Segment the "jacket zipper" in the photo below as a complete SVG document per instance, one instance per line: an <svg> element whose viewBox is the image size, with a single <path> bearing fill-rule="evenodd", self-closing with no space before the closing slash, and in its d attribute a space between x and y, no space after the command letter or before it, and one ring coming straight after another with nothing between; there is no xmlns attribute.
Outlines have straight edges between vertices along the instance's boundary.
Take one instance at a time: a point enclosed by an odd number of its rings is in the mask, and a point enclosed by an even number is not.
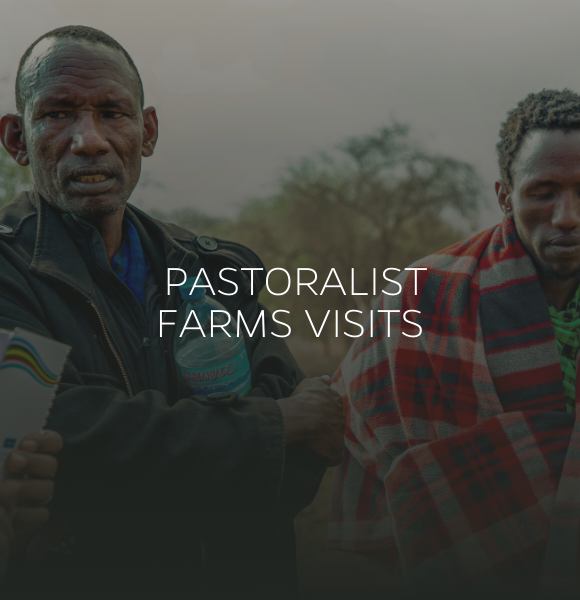
<svg viewBox="0 0 580 600"><path fill-rule="evenodd" d="M133 392L125 369L121 359L110 338L103 319L97 306L91 301L89 303L97 316L109 347L114 356L122 375L128 392L129 397L133 397ZM207 566L206 555L206 547L204 538L200 538L201 560L202 570L206 570Z"/></svg>
<svg viewBox="0 0 580 600"><path fill-rule="evenodd" d="M115 358L120 370L126 386L128 393L129 397L132 398L133 394L132 388L125 369L120 357L113 344L111 340L107 330L103 319L97 306L93 302L89 302L90 305L94 310L98 318L103 332L108 345Z"/></svg>

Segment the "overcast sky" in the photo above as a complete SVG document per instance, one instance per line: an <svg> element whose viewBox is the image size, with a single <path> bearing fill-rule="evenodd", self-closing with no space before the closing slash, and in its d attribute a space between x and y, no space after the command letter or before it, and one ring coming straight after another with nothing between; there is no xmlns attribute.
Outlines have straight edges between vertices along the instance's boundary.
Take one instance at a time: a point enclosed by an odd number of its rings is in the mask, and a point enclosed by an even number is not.
<svg viewBox="0 0 580 600"><path fill-rule="evenodd" d="M416 136L432 149L473 163L492 191L497 172L495 150L498 129L508 110L528 93L546 88L580 88L579 42L580 4L577 0L101 0L94 3L76 0L4 0L0 30L0 109L14 111L13 84L18 59L32 40L52 28L68 24L85 24L104 30L126 47L139 69L145 86L146 104L157 107L161 134L154 156L144 161L146 177L165 186L140 189L133 196L145 209L156 204L167 210L191 204L209 213L231 215L245 198L267 194L286 165L299 158L328 148L351 135L369 133L394 118L410 124ZM500 220L500 212L493 203L481 219L482 228Z"/></svg>

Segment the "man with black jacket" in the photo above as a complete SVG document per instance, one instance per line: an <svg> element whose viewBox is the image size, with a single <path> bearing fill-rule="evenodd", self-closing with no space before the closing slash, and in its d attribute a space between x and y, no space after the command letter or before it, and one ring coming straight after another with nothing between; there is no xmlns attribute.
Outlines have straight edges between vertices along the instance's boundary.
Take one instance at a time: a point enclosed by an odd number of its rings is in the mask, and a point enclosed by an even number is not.
<svg viewBox="0 0 580 600"><path fill-rule="evenodd" d="M11 564L3 597L28 597L39 593L60 598L199 598L224 596L281 598L294 592L296 585L293 517L313 499L326 465L340 463L344 422L339 398L324 378L304 379L266 310L267 334L245 338L252 374L252 390L245 396L191 397L176 368L173 353L174 328L160 328L160 310L177 310L180 300L176 286L167 294L167 269L181 269L193 277L203 268L216 290L220 268L233 266L239 294L218 297L230 312L242 311L246 322L253 324L262 308L253 292L242 267L261 268L263 263L249 250L235 243L198 237L174 225L162 224L126 203L139 178L141 157L152 155L157 139L157 118L154 108L143 108L143 90L136 67L124 49L112 38L93 28L76 26L57 29L36 40L22 57L16 81L17 113L0 119L0 134L4 147L20 165L30 164L34 182L33 192L21 194L0 212L0 327L22 327L68 344L73 348L47 425L64 437L50 522L34 541L37 546L59 545L35 564ZM27 590L17 596L13 582L27 580Z"/></svg>

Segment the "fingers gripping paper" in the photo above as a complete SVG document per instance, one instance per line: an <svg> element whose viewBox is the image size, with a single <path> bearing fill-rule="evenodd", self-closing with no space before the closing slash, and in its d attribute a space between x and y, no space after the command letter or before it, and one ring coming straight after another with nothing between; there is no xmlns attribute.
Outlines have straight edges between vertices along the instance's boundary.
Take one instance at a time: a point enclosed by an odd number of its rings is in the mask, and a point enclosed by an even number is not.
<svg viewBox="0 0 580 600"><path fill-rule="evenodd" d="M12 450L17 447L22 438L31 433L39 432L44 426L54 398L65 362L71 348L67 345L21 329L17 328L13 331L0 330L0 468L4 463L5 459Z"/></svg>

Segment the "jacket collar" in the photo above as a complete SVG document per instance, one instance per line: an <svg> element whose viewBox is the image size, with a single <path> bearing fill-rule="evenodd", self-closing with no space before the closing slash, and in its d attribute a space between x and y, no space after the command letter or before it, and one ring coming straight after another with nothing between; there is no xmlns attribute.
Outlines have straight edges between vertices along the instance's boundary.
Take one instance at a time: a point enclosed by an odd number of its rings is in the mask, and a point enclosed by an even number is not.
<svg viewBox="0 0 580 600"><path fill-rule="evenodd" d="M37 211L37 232L35 248L30 270L36 273L58 281L87 297L95 298L94 284L86 265L58 211L51 206L37 192L30 192L30 199ZM172 238L164 226L133 206L127 205L125 209L125 215L137 229L145 252L149 259L158 281L166 281L167 267L180 268L186 271L192 268L199 257L196 253L187 249ZM196 237L191 233L191 242ZM161 245L164 251L160 253Z"/></svg>
<svg viewBox="0 0 580 600"><path fill-rule="evenodd" d="M180 268L189 273L199 258L197 253L187 249L172 237L163 224L132 205L126 205L125 216L135 227L139 235L145 253L149 259L157 281L164 282L164 290L166 288L167 268ZM196 235L190 232L190 238L183 241L194 243ZM173 278L179 278L179 273L174 273ZM159 253L160 247L163 247L163 252Z"/></svg>
<svg viewBox="0 0 580 600"><path fill-rule="evenodd" d="M94 297L94 285L84 262L64 223L61 221L59 213L54 209L36 192L31 192L31 199L37 210L37 231L35 248L30 270L36 273L61 282L70 288L92 298Z"/></svg>

